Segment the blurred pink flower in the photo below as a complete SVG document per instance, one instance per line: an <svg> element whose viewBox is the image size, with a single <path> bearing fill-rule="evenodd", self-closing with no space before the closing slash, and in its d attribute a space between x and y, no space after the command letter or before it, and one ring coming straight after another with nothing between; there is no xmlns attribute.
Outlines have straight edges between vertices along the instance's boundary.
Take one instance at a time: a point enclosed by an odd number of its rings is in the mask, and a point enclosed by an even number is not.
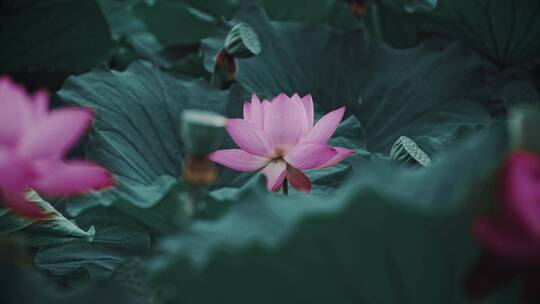
<svg viewBox="0 0 540 304"><path fill-rule="evenodd" d="M499 257L508 259L518 263L540 262L540 157L531 152L518 150L511 153L505 162L497 184L497 209L493 215L476 219L473 226L474 233L484 247L491 253Z"/></svg>
<svg viewBox="0 0 540 304"><path fill-rule="evenodd" d="M226 130L240 149L228 149L215 151L208 157L213 161L235 170L245 172L250 172L262 169L262 173L267 177L267 188L271 191L280 191L285 177L297 191L311 192L311 183L302 171L333 166L353 153L350 149L339 147L330 147L327 143L335 131L343 117L345 110L344 106L325 115L314 125L314 110L312 98L309 94L302 98L295 94L290 98L283 93L271 101L265 100L261 103L257 96L253 94L251 102L245 102L243 111L244 119L228 119L226 126Z"/></svg>
<svg viewBox="0 0 540 304"><path fill-rule="evenodd" d="M71 107L48 111L49 96L45 91L40 91L30 96L24 88L15 83L7 77L0 77L0 193L5 206L11 209L18 214L29 217L41 217L42 211L33 203L26 200L25 193L31 188L39 193L50 196L58 196L83 193L87 191L101 189L115 184L111 174L103 168L88 162L76 160L63 160L64 156L70 147L74 145L91 123L94 114L90 109Z"/></svg>

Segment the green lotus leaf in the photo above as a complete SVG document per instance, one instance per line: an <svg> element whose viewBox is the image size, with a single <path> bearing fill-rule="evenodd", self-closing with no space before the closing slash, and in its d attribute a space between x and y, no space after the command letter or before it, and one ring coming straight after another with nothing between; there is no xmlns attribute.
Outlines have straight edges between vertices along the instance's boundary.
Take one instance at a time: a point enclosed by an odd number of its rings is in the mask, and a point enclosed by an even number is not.
<svg viewBox="0 0 540 304"><path fill-rule="evenodd" d="M240 112L245 93L240 87L229 91L220 91L212 88L202 80L179 80L163 72L156 66L144 61L138 61L122 72L112 70L98 69L83 75L69 78L58 95L67 103L93 108L96 112L96 119L86 147L87 158L106 166L114 175L118 183L114 189L77 198L70 198L66 205L68 213L79 218L84 212L92 210L101 214L112 212L121 214L157 233L162 233L182 222L187 188L181 181L184 152L181 136L181 114L184 109L196 109L209 110L229 116L228 104L229 100L235 105L230 108Z"/></svg>
<svg viewBox="0 0 540 304"><path fill-rule="evenodd" d="M20 236L25 246L33 247L36 246L55 245L73 241L73 240L92 241L95 233L94 227L90 227L87 231L83 230L73 222L66 218L49 203L41 198L36 192L31 191L27 193L27 199L34 203L43 210L45 217L41 219L35 219L25 218L13 213L10 209L4 208L0 208L0 236L15 235Z"/></svg>
<svg viewBox="0 0 540 304"><path fill-rule="evenodd" d="M54 88L59 87L67 75L86 71L106 61L115 45L111 39L109 28L97 2L93 0L78 2L67 0L35 1L28 0L19 1L4 1L0 16L0 43L2 47L2 55L0 59L0 74L8 73L24 80L29 84L36 86L48 85Z"/></svg>
<svg viewBox="0 0 540 304"><path fill-rule="evenodd" d="M346 115L355 115L362 125L367 151L388 154L393 143L401 136L408 136L429 154L433 154L491 121L488 107L496 98L490 86L489 78L496 74L494 67L459 43L446 43L432 39L413 49L398 50L367 41L361 31L343 33L327 27L270 21L261 9L251 7L241 12L237 18L225 25L212 36L204 40L201 48L206 69L212 71L214 57L223 46L226 33L237 22L244 22L253 27L260 37L262 52L253 58L238 59L237 81L249 91L268 97L275 96L281 92L305 94L312 93L319 115L344 105L348 106Z"/></svg>

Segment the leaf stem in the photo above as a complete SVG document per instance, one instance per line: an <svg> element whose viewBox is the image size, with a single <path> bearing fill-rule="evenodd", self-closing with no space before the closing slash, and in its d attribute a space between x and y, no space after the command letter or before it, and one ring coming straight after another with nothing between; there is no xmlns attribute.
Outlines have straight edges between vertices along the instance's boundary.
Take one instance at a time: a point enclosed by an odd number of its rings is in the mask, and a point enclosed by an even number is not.
<svg viewBox="0 0 540 304"><path fill-rule="evenodd" d="M283 180L282 189L284 195L288 195L288 182L286 178Z"/></svg>
<svg viewBox="0 0 540 304"><path fill-rule="evenodd" d="M368 10L368 17L372 27L371 30L372 37L370 37L376 41L381 42L384 40L384 36L382 31L380 18L379 15L380 15L378 3L374 1L371 5Z"/></svg>

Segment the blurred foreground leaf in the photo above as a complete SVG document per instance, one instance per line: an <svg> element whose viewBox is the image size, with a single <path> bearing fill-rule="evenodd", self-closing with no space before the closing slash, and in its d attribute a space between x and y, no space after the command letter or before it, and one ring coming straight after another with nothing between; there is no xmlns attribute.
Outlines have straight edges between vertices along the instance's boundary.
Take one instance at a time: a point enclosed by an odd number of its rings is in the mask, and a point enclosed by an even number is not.
<svg viewBox="0 0 540 304"><path fill-rule="evenodd" d="M97 303L104 304L147 304L131 296L112 282L105 281L95 282L89 285L74 291L61 290L39 274L28 268L20 268L10 265L0 265L0 271L2 275L0 279L0 284L2 287L2 292L0 295L0 303L37 304L93 304Z"/></svg>
<svg viewBox="0 0 540 304"><path fill-rule="evenodd" d="M455 151L445 154L443 160L426 169L413 170L384 163L363 163L363 170L354 175L329 202L328 198L302 194L286 196L265 192L262 181L256 184L258 190L237 198L241 201L224 216L213 223L196 222L190 229L163 241L161 247L163 254L152 262L153 280L157 296L165 303L214 303L218 302L255 303L468 303L463 286L463 278L479 251L470 234L470 218L474 205L467 205L478 183L492 174L506 150L507 143L500 131L496 128L472 138ZM508 303L514 294L503 292L485 303ZM463 175L465 169L470 174ZM491 199L484 194L483 199Z"/></svg>

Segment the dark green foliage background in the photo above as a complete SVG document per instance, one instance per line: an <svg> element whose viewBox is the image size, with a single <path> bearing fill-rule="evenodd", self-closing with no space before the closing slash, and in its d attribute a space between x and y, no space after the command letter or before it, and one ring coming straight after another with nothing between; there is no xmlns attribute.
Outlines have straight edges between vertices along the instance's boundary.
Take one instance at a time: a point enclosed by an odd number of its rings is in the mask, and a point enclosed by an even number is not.
<svg viewBox="0 0 540 304"><path fill-rule="evenodd" d="M350 1L326 0L226 0L218 1L158 0L10 1L0 1L0 74L8 74L31 89L48 88L54 105L88 106L96 111L94 125L71 155L100 163L110 170L118 182L114 189L82 196L53 200L36 196L32 199L55 215L52 221L31 221L18 218L5 209L0 209L0 265L2 277L1 303L449 303L518 303L520 291L516 283L475 302L465 294L464 279L482 251L470 232L471 219L494 206L492 179L511 145L507 128L509 112L520 105L539 106L540 1L532 0L364 0L364 15L353 15ZM219 168L219 181L201 196L209 208L198 217L189 217L184 206L192 199L192 189L181 179L185 152L181 137L181 111L194 108L213 111L229 117L241 117L243 103L253 92L264 98L283 93L313 94L317 117L345 104L347 114L330 143L355 150L356 154L334 167L307 173L314 186L311 194L291 192L289 196L267 192L261 174L250 174ZM237 59L236 81L225 89L209 85L216 57L230 28L240 22L248 23L258 34L262 52L255 57ZM390 148L401 135L411 138L434 161L431 167L406 166L389 158ZM231 140L224 140L224 147L233 147Z"/></svg>

